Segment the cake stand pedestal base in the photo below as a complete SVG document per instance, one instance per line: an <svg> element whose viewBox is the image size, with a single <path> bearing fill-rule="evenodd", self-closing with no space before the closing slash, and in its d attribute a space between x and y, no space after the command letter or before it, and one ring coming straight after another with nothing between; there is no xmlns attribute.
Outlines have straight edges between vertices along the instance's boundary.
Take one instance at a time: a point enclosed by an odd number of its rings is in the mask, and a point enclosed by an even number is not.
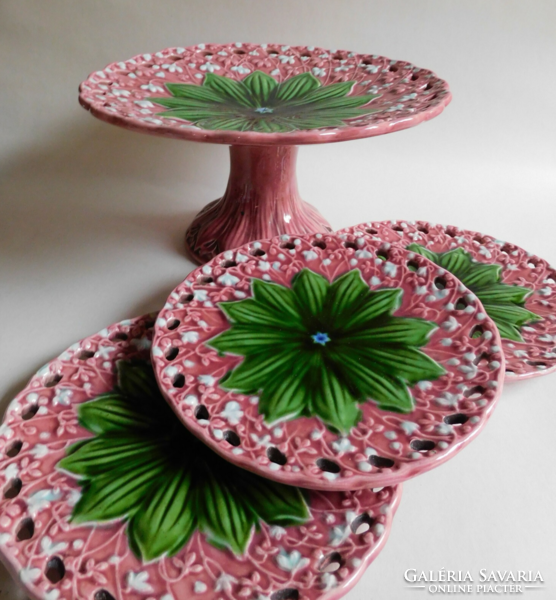
<svg viewBox="0 0 556 600"><path fill-rule="evenodd" d="M186 249L195 262L204 263L223 251L241 246L253 240L266 239L283 234L298 235L308 233L324 233L332 231L331 227L315 208L301 199L298 191L296 175L296 161L298 148L294 146L230 146L231 168L227 189L223 197L210 203L198 214L186 233Z"/></svg>

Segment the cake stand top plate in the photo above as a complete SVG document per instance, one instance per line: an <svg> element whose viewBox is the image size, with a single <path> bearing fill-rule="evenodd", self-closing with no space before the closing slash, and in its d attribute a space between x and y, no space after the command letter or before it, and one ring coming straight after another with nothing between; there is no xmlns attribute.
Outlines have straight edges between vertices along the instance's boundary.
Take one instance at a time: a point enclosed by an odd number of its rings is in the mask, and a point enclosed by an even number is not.
<svg viewBox="0 0 556 600"><path fill-rule="evenodd" d="M420 255L361 233L283 236L227 251L193 272L171 293L156 322L152 356L160 388L183 423L209 446L235 464L281 482L316 489L345 490L394 484L433 468L454 455L481 430L501 393L504 365L498 331L475 296L452 275Z"/></svg>
<svg viewBox="0 0 556 600"><path fill-rule="evenodd" d="M80 103L95 116L107 122L137 131L181 139L235 145L292 145L334 142L384 134L413 126L439 115L452 98L447 83L429 70L381 56L303 46L237 43L233 44L201 44L184 48L169 48L158 52L139 55L125 61L112 63L102 70L94 72L80 86ZM153 102L151 98L163 98L162 103Z"/></svg>
<svg viewBox="0 0 556 600"><path fill-rule="evenodd" d="M149 316L118 323L74 345L43 367L9 406L0 429L0 483L4 490L0 502L0 557L34 600L136 600L140 598L163 600L247 598L334 600L348 591L384 546L400 496L400 487L342 493L308 492L281 486L234 467L213 453L183 427L157 390L149 359L153 319Z"/></svg>

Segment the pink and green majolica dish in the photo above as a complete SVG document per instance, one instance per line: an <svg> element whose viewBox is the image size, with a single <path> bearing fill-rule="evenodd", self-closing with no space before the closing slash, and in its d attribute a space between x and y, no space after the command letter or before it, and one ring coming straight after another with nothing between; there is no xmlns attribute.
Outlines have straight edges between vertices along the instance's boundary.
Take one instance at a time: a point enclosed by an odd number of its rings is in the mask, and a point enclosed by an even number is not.
<svg viewBox="0 0 556 600"><path fill-rule="evenodd" d="M141 597L162 600L245 598L277 600L337 598L349 590L383 546L402 490L394 487L343 493L308 491L274 482L229 464L185 429L159 393L149 359L153 318L144 317L114 325L72 347L41 369L10 405L0 430L0 474L4 491L0 503L0 555L33 599L47 600L136 600ZM223 433L232 449L236 439L231 431Z"/></svg>
<svg viewBox="0 0 556 600"><path fill-rule="evenodd" d="M421 221L400 221L369 222L342 230L338 233L367 235L392 243L401 244L408 249L425 256L455 275L481 300L487 314L492 318L500 332L505 359L507 379L523 379L546 374L556 371L556 270L546 261L513 244L473 231Z"/></svg>
<svg viewBox="0 0 556 600"><path fill-rule="evenodd" d="M447 84L433 73L404 61L395 61L382 56L301 46L238 44L205 44L184 48L171 48L112 64L90 75L80 86L80 103L102 120L136 131L195 141L230 144L231 148L231 172L227 190L222 198L208 205L197 217L187 232L186 243L191 255L201 263L221 252L256 239L266 239L278 234L298 234L331 231L330 227L315 209L301 200L297 188L295 169L297 145L341 141L390 133L413 126L439 115L451 99Z"/></svg>
<svg viewBox="0 0 556 600"><path fill-rule="evenodd" d="M361 235L316 234L312 236L283 236L228 251L192 273L174 290L156 321L152 360L161 389L183 423L214 450L237 465L277 481L317 489L352 489L394 484L436 466L460 450L483 427L501 391L504 367L498 331L476 296L449 273L417 253Z"/></svg>

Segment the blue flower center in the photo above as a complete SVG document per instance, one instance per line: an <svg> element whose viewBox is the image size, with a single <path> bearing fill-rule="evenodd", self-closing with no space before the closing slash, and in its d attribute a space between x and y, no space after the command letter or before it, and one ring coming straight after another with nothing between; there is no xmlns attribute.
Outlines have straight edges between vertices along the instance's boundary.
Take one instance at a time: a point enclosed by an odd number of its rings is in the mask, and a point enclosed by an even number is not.
<svg viewBox="0 0 556 600"><path fill-rule="evenodd" d="M314 342L314 343L319 344L324 346L327 343L331 341L330 338L327 333L317 332L317 333L311 336Z"/></svg>
<svg viewBox="0 0 556 600"><path fill-rule="evenodd" d="M274 112L272 108L264 107L257 107L259 108L255 108L255 112L263 114L270 113Z"/></svg>

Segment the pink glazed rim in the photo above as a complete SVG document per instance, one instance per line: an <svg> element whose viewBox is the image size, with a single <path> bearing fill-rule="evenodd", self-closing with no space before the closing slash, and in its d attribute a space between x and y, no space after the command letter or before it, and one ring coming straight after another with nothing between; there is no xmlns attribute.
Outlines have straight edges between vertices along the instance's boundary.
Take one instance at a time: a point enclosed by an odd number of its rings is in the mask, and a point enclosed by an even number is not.
<svg viewBox="0 0 556 600"><path fill-rule="evenodd" d="M141 595L168 600L180 600L193 597L214 599L231 594L235 597L269 596L289 590L283 597L335 600L349 590L384 546L400 499L401 486L344 493L309 492L310 520L301 526L272 527L260 522L260 531L253 533L244 556L238 560L231 550L216 548L197 530L174 558L163 557L152 561L139 560L129 549L124 519L103 523L73 524L67 522L81 493L77 479L57 466L72 443L93 438L78 422L76 410L80 405L114 389L116 363L121 360L148 360L154 314L117 323L75 344L40 370L7 409L0 432L1 461L0 468L4 492L0 505L0 556L14 577L23 583L29 596L37 600L86 600L134 599ZM334 572L327 572L332 560L339 566Z"/></svg>
<svg viewBox="0 0 556 600"><path fill-rule="evenodd" d="M439 115L452 99L448 84L429 70L416 67L410 63L370 54L362 54L341 50L332 51L308 46L287 46L279 44L236 43L232 44L203 44L187 47L168 48L158 52L138 55L128 60L111 63L102 70L93 72L80 86L79 102L98 119L135 131L187 140L235 145L294 145L336 142L385 134L409 128ZM205 130L179 119L160 118L161 107L152 104L147 98L169 95L164 83L202 83L208 72L241 80L257 69L269 74L279 82L301 73L310 72L324 85L345 81L354 81L356 90L352 95L370 92L380 95L372 103L379 111L356 121L352 120L343 126L301 130L284 133L264 133L253 131Z"/></svg>
<svg viewBox="0 0 556 600"><path fill-rule="evenodd" d="M159 386L183 423L209 446L236 465L275 480L314 489L343 490L395 484L433 468L457 453L485 424L501 393L504 370L499 334L494 324L484 313L481 304L457 279L424 258L366 235L318 234L310 236L282 236L266 241L255 242L222 254L190 274L170 295L157 320L153 342L153 362ZM266 423L258 408L259 398L223 389L218 381L240 364L240 356L221 354L206 344L231 326L217 303L252 297L251 283L261 278L289 287L293 277L306 267L330 281L357 268L370 289L403 288L403 301L395 316L423 317L438 325L425 349L428 356L440 362L447 373L434 381L423 381L410 389L416 406L408 415L381 410L372 402L361 403L362 421L343 436L332 432L318 416L300 417L274 425ZM233 447L222 434L231 429L241 443ZM454 308L461 298L467 298L465 311ZM446 289L435 289L440 276Z"/></svg>
<svg viewBox="0 0 556 600"><path fill-rule="evenodd" d="M556 269L545 260L512 243L472 230L461 229L455 226L435 224L425 221L392 220L379 222L369 222L339 230L340 234L368 232L384 241L403 244L418 243L435 252L444 252L456 248L462 248L480 263L502 265L501 282L508 284L513 284L529 288L533 291L525 303L525 308L542 317L541 321L529 323L521 328L523 342L501 338L502 347L505 357L506 381L528 379L556 372Z"/></svg>

